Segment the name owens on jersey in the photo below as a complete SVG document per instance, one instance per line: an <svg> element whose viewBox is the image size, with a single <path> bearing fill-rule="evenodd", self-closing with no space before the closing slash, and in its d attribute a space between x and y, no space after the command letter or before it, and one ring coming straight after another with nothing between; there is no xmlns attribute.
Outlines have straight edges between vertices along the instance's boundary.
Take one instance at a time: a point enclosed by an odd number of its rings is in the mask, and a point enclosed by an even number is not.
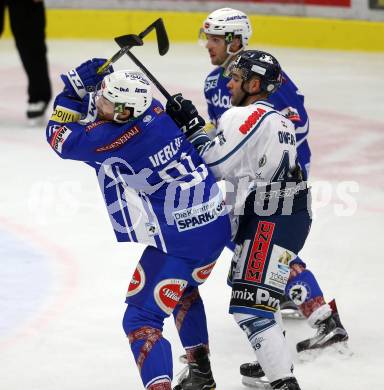
<svg viewBox="0 0 384 390"><path fill-rule="evenodd" d="M203 152L202 156L218 180L224 179L226 183L227 194L226 203L232 207L231 214L233 227L236 223L236 218L246 212L244 208L249 195L261 188L264 200L273 196L280 198L293 195L306 188L305 182L301 187L288 189L292 194L285 190L281 191L282 186L292 181L293 188L297 184L295 179L290 179L291 172L295 172L297 154L294 124L280 113L272 109L267 102L261 101L245 107L232 107L223 114L217 130L218 134L210 144L209 148ZM271 191L271 184L277 184L276 188L277 192Z"/></svg>

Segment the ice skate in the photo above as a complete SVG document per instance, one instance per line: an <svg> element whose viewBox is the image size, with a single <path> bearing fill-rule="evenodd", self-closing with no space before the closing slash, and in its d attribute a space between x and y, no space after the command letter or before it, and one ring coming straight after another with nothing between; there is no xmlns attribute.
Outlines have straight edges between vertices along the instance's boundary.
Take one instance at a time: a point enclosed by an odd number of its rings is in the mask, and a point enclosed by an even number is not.
<svg viewBox="0 0 384 390"><path fill-rule="evenodd" d="M275 381L271 383L272 389L287 390L301 390L299 385L295 377L290 377L288 378L282 379Z"/></svg>
<svg viewBox="0 0 384 390"><path fill-rule="evenodd" d="M329 304L332 309L331 315L317 324L317 332L315 336L302 341L296 344L296 348L299 353L304 351L320 349L333 345L337 343L345 343L348 339L348 334L341 322L338 314L336 305L334 301Z"/></svg>
<svg viewBox="0 0 384 390"><path fill-rule="evenodd" d="M263 370L258 362L252 362L250 363L245 363L240 366L240 373L242 376L242 384L248 387L265 390L269 390L272 389L268 380L265 376L265 374Z"/></svg>
<svg viewBox="0 0 384 390"><path fill-rule="evenodd" d="M44 115L48 105L48 102L44 101L37 101L39 102L28 103L27 111L26 113L28 120L28 124L31 126L37 126L41 125L46 122L45 121Z"/></svg>
<svg viewBox="0 0 384 390"><path fill-rule="evenodd" d="M193 355L196 361L188 364L185 374L181 375L176 386L175 386L173 390L211 390L216 389L216 384L213 377L207 352L205 347L201 347L195 350Z"/></svg>

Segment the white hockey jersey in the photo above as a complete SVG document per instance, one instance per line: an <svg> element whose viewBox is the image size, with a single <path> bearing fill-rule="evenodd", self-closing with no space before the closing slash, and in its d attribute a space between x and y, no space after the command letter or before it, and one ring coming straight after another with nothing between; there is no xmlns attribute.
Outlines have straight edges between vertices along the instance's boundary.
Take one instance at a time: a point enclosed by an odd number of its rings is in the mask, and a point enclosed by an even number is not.
<svg viewBox="0 0 384 390"><path fill-rule="evenodd" d="M223 114L220 121L217 134L210 146L202 154L204 159L213 172L217 180L226 179L226 202L231 208L230 214L232 220L238 216L243 214L245 202L250 193L259 187L264 187L270 183L286 181L291 173L295 169L297 156L294 124L290 120L261 101L245 107L232 107Z"/></svg>

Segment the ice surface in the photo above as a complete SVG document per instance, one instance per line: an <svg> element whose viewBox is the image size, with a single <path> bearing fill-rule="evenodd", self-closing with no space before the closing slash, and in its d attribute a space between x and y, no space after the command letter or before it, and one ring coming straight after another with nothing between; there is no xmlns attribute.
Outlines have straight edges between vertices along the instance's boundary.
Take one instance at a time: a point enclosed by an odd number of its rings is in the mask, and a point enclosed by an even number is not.
<svg viewBox="0 0 384 390"><path fill-rule="evenodd" d="M60 160L46 144L44 126L28 128L24 115L26 107L26 79L12 41L0 40L0 183L0 389L5 390L70 390L140 389L141 385L135 364L121 326L126 288L143 248L137 244L117 244L92 170L78 162ZM314 188L315 216L311 233L302 253L303 258L318 277L327 299L336 297L342 320L350 335L350 348L354 353L351 358L330 351L309 362L296 361L296 373L304 390L354 390L383 388L384 380L381 371L384 363L383 312L383 285L384 265L380 241L383 237L384 137L384 54L267 48L278 57L283 67L305 94L311 121L310 141L313 152L311 179ZM227 312L230 290L224 285L231 252L224 251L209 280L201 289L208 315L213 368L219 390L242 389L238 371L239 364L254 358L246 339ZM134 51L171 93L182 92L196 103L205 115L202 88L204 77L211 68L204 49L196 45L172 45L168 54L160 58L154 45L148 43ZM118 49L112 41L49 41L50 70L55 91L60 90L59 74L91 57L110 56ZM314 333L304 321L286 321L288 339L293 353L295 342ZM182 368L176 357L183 352L170 319L163 332L173 344L175 373ZM123 58L117 63L118 68L130 67L129 58Z"/></svg>

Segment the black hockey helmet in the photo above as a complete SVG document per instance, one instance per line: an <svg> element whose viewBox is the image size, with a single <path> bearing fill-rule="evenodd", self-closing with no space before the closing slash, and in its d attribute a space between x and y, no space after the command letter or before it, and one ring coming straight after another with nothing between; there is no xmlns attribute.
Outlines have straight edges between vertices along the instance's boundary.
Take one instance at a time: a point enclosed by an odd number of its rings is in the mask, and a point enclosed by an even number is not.
<svg viewBox="0 0 384 390"><path fill-rule="evenodd" d="M255 50L247 50L240 53L228 69L230 73L236 69L241 70L243 79L246 81L253 76L257 76L261 82L261 90L270 94L276 91L280 86L282 82L282 71L279 63L275 57L266 52Z"/></svg>

